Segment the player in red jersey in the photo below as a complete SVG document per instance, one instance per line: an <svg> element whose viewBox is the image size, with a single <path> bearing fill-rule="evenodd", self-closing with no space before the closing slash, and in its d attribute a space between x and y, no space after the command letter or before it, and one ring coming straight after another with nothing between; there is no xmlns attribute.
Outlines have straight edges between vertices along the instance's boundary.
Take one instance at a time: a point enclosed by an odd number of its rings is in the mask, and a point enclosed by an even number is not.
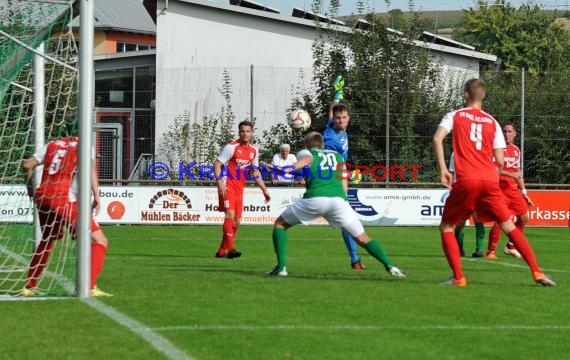
<svg viewBox="0 0 570 360"><path fill-rule="evenodd" d="M38 209L40 225L42 232L42 240L35 250L28 273L28 279L25 287L19 295L24 297L37 295L38 291L36 287L38 280L46 265L55 242L63 237L65 227L69 229L74 239L76 235L75 228L78 215L77 201L76 197L77 191L76 177L78 153L78 137L68 138L64 137L49 143L24 162L23 167L25 174L28 193L33 198ZM108 241L97 222L92 217L91 222L92 239L91 280L90 292L91 296L112 296L96 288L96 281L103 266ZM93 207L97 213L100 206L97 175L94 164L92 170L92 191L94 195ZM34 191L32 179L33 175L33 169L44 163L41 182L38 188Z"/></svg>
<svg viewBox="0 0 570 360"><path fill-rule="evenodd" d="M242 253L235 249L234 241L240 224L243 208L243 195L246 179L253 179L258 187L262 190L266 204L270 199L270 195L265 185L259 170L259 149L251 143L253 135L253 124L247 120L239 123L239 138L226 145L214 163L214 172L217 182L219 201L219 211L225 212L225 217L223 225L223 234L220 246L215 256L219 258L223 257L232 258L240 257Z"/></svg>
<svg viewBox="0 0 570 360"><path fill-rule="evenodd" d="M503 150L506 146L499 124L493 117L482 110L482 103L485 96L485 83L477 78L465 82L464 95L467 107L449 113L443 118L433 137L433 143L442 185L451 189L444 206L440 228L443 249L448 262L453 271L453 276L443 284L463 287L467 285L467 281L463 273L458 245L454 235L455 226L476 211L481 221L493 220L499 223L501 228L515 245L530 268L535 282L545 286L555 286L554 282L541 272L533 251L527 240L510 218L510 213L499 185L497 168L502 172L503 164ZM453 140L453 149L455 156L456 182L452 184L452 176L447 167L444 156L443 141L451 131Z"/></svg>
<svg viewBox="0 0 570 360"><path fill-rule="evenodd" d="M515 226L522 232L529 220L528 211L528 207L534 205L526 190L524 180L520 168L520 163L521 153L519 148L513 143L517 133L513 123L506 123L503 127L503 132L507 146L504 150L504 166L499 177L499 184L506 198L508 207L516 217ZM495 251L500 238L500 228L496 223L492 228L489 234L488 253L487 251L486 258L491 260L496 259ZM521 255L512 242L509 241L504 250L505 254L520 258Z"/></svg>

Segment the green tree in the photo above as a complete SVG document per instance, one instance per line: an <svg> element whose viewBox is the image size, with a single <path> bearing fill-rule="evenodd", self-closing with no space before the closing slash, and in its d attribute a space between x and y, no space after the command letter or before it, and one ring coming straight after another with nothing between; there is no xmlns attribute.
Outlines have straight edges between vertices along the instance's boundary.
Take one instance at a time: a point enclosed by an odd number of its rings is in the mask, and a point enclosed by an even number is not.
<svg viewBox="0 0 570 360"><path fill-rule="evenodd" d="M542 11L537 5L527 4L521 5L518 9L512 6L510 2L503 0L496 0L492 5L487 1L479 0L477 9L472 7L464 11L461 25L454 30L454 39L475 46L478 51L494 54L502 61L502 69L509 70L523 68L528 69L531 74L537 74L567 67L570 42L569 33L564 31L554 20L554 16Z"/></svg>
<svg viewBox="0 0 570 360"><path fill-rule="evenodd" d="M566 95L570 92L569 76L570 68L570 36L568 32L564 32L556 22L553 14L542 11L538 6L526 5L516 8L506 1L499 0L492 4L480 0L478 8L465 10L461 26L453 33L457 40L473 45L479 50L497 55L502 61L500 72L484 71L482 75L488 86L488 95L486 99L486 110L495 116L500 123L512 121L520 128L520 113L523 90L521 80L521 69L526 69L526 82L524 90L525 106L525 141L524 145L525 177L527 182L536 183L570 183L570 156L568 152L568 140L570 136L570 128L567 116L570 111Z"/></svg>
<svg viewBox="0 0 570 360"><path fill-rule="evenodd" d="M220 94L224 100L224 105L219 112L204 117L200 123L192 123L190 110L175 117L167 132L163 135L158 154L168 163L170 170L170 179L178 179L179 161L186 165L192 162L196 162L196 166L192 167L193 174L198 175L199 165L212 165L222 148L233 139L232 128L236 121L236 117L232 109L231 102L232 88L231 77L228 71L224 69L222 80L222 86L219 90Z"/></svg>
<svg viewBox="0 0 570 360"><path fill-rule="evenodd" d="M526 73L524 91L525 97L524 168L525 181L531 183L545 183L566 184L570 183L570 153L568 152L570 135L570 122L567 117L570 112L570 104L567 100L570 89L570 71L546 72L540 76L533 76ZM523 92L520 72L507 72L495 73L487 72L482 75L487 83L487 96L485 102L485 109L496 117L499 123L513 122L519 130L517 145L521 143L521 118L520 114L521 102Z"/></svg>
<svg viewBox="0 0 570 360"><path fill-rule="evenodd" d="M316 91L314 98L315 113L313 123L316 130L323 131L327 117L329 105L333 95L331 85L336 75L343 74L345 78L345 101L351 106L352 114L349 129L351 163L371 165L386 163L388 157L390 164L420 164L424 166L420 174L421 180L428 181L435 180L435 169L431 155L431 136L439 120L456 98L448 96L441 73L441 69L433 64L432 55L426 50L416 45L413 40L418 38L423 29L420 14L413 10L413 2L409 2L412 12L398 33L389 30L390 20L385 17L370 13L359 15L371 25L368 31L345 31L318 23L319 36L313 45L313 68ZM388 120L390 136L388 145L385 131ZM319 11L319 1L314 1L313 10ZM364 9L364 1L357 1L357 7ZM389 154L385 153L388 146Z"/></svg>
<svg viewBox="0 0 570 360"><path fill-rule="evenodd" d="M406 16L402 10L400 9L393 9L388 12L388 24L389 24L391 28L398 30L405 29L407 26L407 21Z"/></svg>

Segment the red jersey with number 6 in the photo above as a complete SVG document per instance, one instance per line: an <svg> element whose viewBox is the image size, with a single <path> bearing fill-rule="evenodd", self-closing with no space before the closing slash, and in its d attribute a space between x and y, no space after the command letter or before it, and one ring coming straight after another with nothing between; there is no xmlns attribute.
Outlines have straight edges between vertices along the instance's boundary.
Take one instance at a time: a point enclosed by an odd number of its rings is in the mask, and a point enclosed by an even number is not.
<svg viewBox="0 0 570 360"><path fill-rule="evenodd" d="M36 192L36 201L43 199L52 200L57 198L62 199L67 199L72 180L73 175L76 171L78 158L78 137L71 138L63 138L49 142L48 144L34 154L33 156L39 163L44 165L42 173L41 183Z"/></svg>
<svg viewBox="0 0 570 360"><path fill-rule="evenodd" d="M460 182L463 180L486 180L498 182L498 172L493 160L493 150L507 147L499 124L492 116L480 109L474 108L465 108L453 111L444 116L439 126L442 126L452 133L456 180Z"/></svg>

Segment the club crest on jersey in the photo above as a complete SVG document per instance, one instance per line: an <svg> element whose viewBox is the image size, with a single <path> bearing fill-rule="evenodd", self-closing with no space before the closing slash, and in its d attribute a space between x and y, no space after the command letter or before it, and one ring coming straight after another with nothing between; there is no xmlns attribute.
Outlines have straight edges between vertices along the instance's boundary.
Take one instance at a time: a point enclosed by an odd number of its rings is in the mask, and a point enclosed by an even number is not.
<svg viewBox="0 0 570 360"><path fill-rule="evenodd" d="M254 158L254 154L252 153L248 154L250 155L250 159L253 159Z"/></svg>

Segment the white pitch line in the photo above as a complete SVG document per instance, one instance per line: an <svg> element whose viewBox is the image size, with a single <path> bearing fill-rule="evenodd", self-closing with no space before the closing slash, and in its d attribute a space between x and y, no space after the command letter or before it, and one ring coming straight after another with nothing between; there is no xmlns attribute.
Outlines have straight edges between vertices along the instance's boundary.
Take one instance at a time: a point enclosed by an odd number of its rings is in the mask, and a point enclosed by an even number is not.
<svg viewBox="0 0 570 360"><path fill-rule="evenodd" d="M174 345L167 339L146 325L124 314L112 307L94 298L87 298L82 301L99 312L105 315L126 328L143 339L169 359L174 360L193 360L193 358Z"/></svg>
<svg viewBox="0 0 570 360"><path fill-rule="evenodd" d="M149 327L142 323L124 314L112 307L94 298L79 299L97 311L108 317L129 330L136 335L140 337L158 351L165 355L170 360L196 360L188 355L182 350L178 348L167 339L161 335L155 332ZM71 280L63 276L59 276L46 270L46 275L51 276L57 276L61 282L64 289L70 294L74 292L75 287ZM26 263L24 257L11 251L11 250L0 244L0 251L11 257L22 264ZM15 297L11 299L0 298L0 300L18 300L23 301L23 298ZM27 300L35 299L50 300L56 298L48 298L38 297Z"/></svg>
<svg viewBox="0 0 570 360"><path fill-rule="evenodd" d="M74 298L68 297L45 296L37 297L21 297L9 295L0 295L0 301L37 301L58 300L70 300Z"/></svg>
<svg viewBox="0 0 570 360"><path fill-rule="evenodd" d="M154 328L155 331L255 331L265 331L270 330L293 331L305 330L314 331L421 331L447 331L451 330L492 331L511 331L515 330L536 331L570 331L570 325L480 325L395 325L393 326L371 325L275 325L188 325L184 326L170 326Z"/></svg>
<svg viewBox="0 0 570 360"><path fill-rule="evenodd" d="M525 269L529 269L527 265L523 265L504 262L503 262L496 260L474 259L464 259L464 260L472 262L480 262L493 264L503 266L516 268ZM559 273L570 273L568 270L552 269L541 268L541 270L546 271L544 272Z"/></svg>

